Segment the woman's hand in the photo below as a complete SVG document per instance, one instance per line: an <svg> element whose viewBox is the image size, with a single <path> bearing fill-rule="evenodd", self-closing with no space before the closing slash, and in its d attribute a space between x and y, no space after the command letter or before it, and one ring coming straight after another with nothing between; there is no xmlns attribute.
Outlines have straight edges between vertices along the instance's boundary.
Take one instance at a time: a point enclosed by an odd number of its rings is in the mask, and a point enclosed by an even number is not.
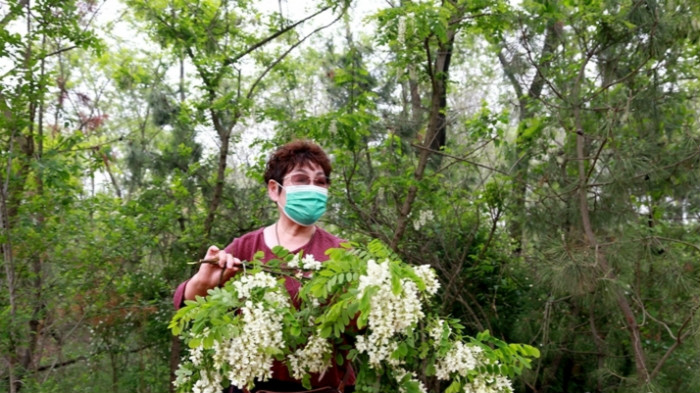
<svg viewBox="0 0 700 393"><path fill-rule="evenodd" d="M240 260L232 255L220 249L212 244L207 251L204 260L211 261L215 263L201 263L198 271L188 282L185 289L185 299L190 300L194 300L196 296L205 296L209 290L222 284L239 272L240 268L242 264Z"/></svg>

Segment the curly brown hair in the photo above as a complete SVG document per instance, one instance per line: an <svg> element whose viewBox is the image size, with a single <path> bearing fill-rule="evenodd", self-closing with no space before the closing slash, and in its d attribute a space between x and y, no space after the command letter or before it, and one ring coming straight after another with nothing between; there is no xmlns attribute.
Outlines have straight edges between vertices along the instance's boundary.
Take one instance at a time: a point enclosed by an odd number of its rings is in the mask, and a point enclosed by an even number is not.
<svg viewBox="0 0 700 393"><path fill-rule="evenodd" d="M272 179L282 184L284 176L296 167L309 167L313 164L319 165L328 179L332 170L330 160L322 148L313 142L306 140L295 140L280 147L272 154L266 165L266 169L264 175L264 180L266 184Z"/></svg>

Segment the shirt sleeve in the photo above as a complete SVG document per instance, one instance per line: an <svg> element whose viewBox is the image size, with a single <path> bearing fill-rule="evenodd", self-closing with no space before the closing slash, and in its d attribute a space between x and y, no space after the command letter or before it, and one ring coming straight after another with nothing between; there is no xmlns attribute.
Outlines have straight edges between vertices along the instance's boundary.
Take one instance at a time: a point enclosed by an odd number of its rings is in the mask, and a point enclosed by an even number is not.
<svg viewBox="0 0 700 393"><path fill-rule="evenodd" d="M173 298L173 304L175 309L178 310L184 306L185 298L185 290L186 286L189 281L189 278L183 282L179 284L174 293ZM235 238L224 250L229 253L233 253Z"/></svg>
<svg viewBox="0 0 700 393"><path fill-rule="evenodd" d="M175 309L177 310L183 307L184 306L185 294L185 290L186 286L189 281L189 279L179 284L175 291L173 298L173 304Z"/></svg>

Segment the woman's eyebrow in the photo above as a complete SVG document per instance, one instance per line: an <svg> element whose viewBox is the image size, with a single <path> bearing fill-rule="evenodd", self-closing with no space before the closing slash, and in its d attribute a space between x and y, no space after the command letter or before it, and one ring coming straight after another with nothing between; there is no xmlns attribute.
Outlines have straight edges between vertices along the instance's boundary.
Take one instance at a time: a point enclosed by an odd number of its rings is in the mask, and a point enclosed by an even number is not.
<svg viewBox="0 0 700 393"><path fill-rule="evenodd" d="M307 174L307 172L303 169L305 168L298 168L289 173L290 174L297 174L295 173ZM310 172L314 174L314 175L323 174L325 175L325 173L322 169L320 170L315 171L317 172ZM311 171L313 170L309 168L308 170Z"/></svg>

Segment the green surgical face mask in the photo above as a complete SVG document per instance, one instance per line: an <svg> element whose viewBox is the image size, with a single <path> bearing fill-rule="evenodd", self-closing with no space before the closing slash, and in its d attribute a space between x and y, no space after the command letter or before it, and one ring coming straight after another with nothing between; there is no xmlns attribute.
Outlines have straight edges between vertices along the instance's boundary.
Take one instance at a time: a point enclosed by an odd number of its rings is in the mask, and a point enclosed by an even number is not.
<svg viewBox="0 0 700 393"><path fill-rule="evenodd" d="M294 185L286 186L279 185L286 190L286 202L283 211L288 218L299 225L306 226L312 225L325 213L328 195L328 189L312 185Z"/></svg>

